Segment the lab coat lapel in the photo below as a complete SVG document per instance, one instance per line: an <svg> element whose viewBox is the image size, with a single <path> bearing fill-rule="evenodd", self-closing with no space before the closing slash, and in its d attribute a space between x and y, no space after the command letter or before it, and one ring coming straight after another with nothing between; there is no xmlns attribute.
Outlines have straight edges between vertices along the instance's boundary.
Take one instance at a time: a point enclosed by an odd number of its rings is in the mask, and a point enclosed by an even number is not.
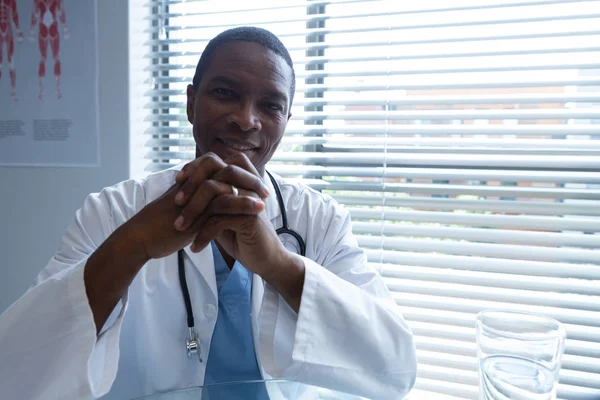
<svg viewBox="0 0 600 400"><path fill-rule="evenodd" d="M191 261L193 265L198 271L207 283L215 299L219 298L218 297L215 268L214 263L214 258L210 244L205 247L202 251L195 253L191 251L191 244L184 248L184 251Z"/></svg>
<svg viewBox="0 0 600 400"><path fill-rule="evenodd" d="M269 196L266 200L265 205L265 211L269 219L273 225L274 229L277 229L281 224L278 220L281 215L281 211L279 206L277 197L275 189L269 177L266 172L263 177L263 181L269 190ZM273 175L276 180L278 179L278 175ZM276 224L279 222L279 225ZM285 198L284 203L285 205Z"/></svg>
<svg viewBox="0 0 600 400"><path fill-rule="evenodd" d="M253 274L253 280L251 298L251 318L253 342L255 353L262 377L266 380L265 372L263 369L259 353L259 315L264 293L264 284L262 279L258 274Z"/></svg>
<svg viewBox="0 0 600 400"><path fill-rule="evenodd" d="M264 280L258 275L253 273L253 281L251 303L251 316L253 340L256 357L263 379L271 379L270 375L266 373L262 366L259 350L259 317L264 295ZM274 229L277 229L278 218L281 214L275 189L268 175L265 173L263 177L263 182L267 185L270 194L265 203L265 211Z"/></svg>

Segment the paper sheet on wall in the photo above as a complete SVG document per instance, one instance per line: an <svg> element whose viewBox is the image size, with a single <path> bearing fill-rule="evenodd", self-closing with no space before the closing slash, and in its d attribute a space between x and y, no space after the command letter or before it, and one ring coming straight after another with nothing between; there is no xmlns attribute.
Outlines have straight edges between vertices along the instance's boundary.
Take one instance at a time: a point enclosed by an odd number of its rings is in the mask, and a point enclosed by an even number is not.
<svg viewBox="0 0 600 400"><path fill-rule="evenodd" d="M99 166L97 20L96 0L0 0L0 166Z"/></svg>

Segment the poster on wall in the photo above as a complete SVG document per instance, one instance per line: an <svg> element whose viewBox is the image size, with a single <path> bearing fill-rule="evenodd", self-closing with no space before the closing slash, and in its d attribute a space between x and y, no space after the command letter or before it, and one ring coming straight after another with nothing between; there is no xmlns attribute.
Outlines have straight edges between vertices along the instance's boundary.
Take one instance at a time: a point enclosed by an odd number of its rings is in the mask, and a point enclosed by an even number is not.
<svg viewBox="0 0 600 400"><path fill-rule="evenodd" d="M99 152L97 24L96 0L0 0L0 166L99 166Z"/></svg>

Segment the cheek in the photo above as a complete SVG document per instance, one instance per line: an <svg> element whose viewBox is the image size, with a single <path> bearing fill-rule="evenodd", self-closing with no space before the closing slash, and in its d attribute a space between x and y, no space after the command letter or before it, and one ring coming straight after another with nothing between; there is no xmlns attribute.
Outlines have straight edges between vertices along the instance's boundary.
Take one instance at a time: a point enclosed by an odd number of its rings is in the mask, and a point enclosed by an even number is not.
<svg viewBox="0 0 600 400"><path fill-rule="evenodd" d="M194 119L194 133L197 140L200 139L206 141L211 129L216 128L225 124L227 120L228 110L221 106L210 101L204 101L196 104Z"/></svg>
<svg viewBox="0 0 600 400"><path fill-rule="evenodd" d="M200 124L205 126L210 125L213 121L218 120L220 115L223 114L223 106L219 107L215 102L207 101L197 102L196 113L195 111L196 118L195 123Z"/></svg>
<svg viewBox="0 0 600 400"><path fill-rule="evenodd" d="M267 152L269 156L273 154L276 150L280 143L283 137L285 130L285 124L277 123L273 123L268 126L268 135L264 135L268 137L268 147Z"/></svg>

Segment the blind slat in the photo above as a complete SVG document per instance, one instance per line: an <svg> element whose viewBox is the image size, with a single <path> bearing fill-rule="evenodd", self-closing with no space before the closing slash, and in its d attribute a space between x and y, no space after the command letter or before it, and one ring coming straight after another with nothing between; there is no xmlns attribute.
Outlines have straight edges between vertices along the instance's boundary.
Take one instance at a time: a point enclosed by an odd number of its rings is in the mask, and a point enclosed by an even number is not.
<svg viewBox="0 0 600 400"><path fill-rule="evenodd" d="M440 136L465 135L467 139L471 135L493 135L526 136L570 136L574 135L593 136L598 136L598 128L593 125L583 125L548 126L510 125L503 126L485 125L464 125L460 126L454 125L443 126L413 125L390 125L338 126L316 127L297 128L291 127L285 131L290 135L316 135L326 134L373 135L410 136L417 135ZM166 126L164 127L150 127L145 130L147 134L181 134L192 135L191 127L180 127Z"/></svg>
<svg viewBox="0 0 600 400"><path fill-rule="evenodd" d="M572 264L560 262L550 262L510 259L503 259L487 257L410 252L398 252L379 250L366 250L369 260L400 265L418 265L430 267L489 272L509 273L517 275L568 278L596 280L600 280L600 265L582 264Z"/></svg>
<svg viewBox="0 0 600 400"><path fill-rule="evenodd" d="M385 264L373 262L369 264L380 272L382 276L401 279L411 279L444 283L453 283L494 287L501 288L537 291L549 291L559 293L571 293L596 296L600 296L600 286L589 280L572 278L568 280L551 277L537 277L533 280L528 276L496 272L484 272L469 270L460 270L408 265Z"/></svg>
<svg viewBox="0 0 600 400"><path fill-rule="evenodd" d="M500 35L451 37L435 38L417 38L406 40L397 40L393 38L385 41L365 42L337 42L333 43L325 41L323 42L315 42L292 46L287 47L289 51L294 51L301 50L305 51L316 50L322 50L330 48L366 47L389 46L423 44L430 44L453 43L508 40L559 38L586 36L590 36L600 34L598 30L575 30L573 31L551 32L543 32L532 34L504 34ZM169 45L186 44L190 43L201 47L206 45L211 38L176 39L159 39L146 42L145 45L153 45L163 47ZM202 53L195 51L186 52L176 51L157 51L145 56L148 58L159 58L168 56L187 55L185 56L194 55L198 56Z"/></svg>
<svg viewBox="0 0 600 400"><path fill-rule="evenodd" d="M476 313L482 310L504 310L509 309L515 311L531 312L559 320L569 324L598 328L600 327L600 320L597 313L582 311L578 311L571 309L566 310L558 308L542 306L526 305L511 303L478 300L464 299L450 297L398 292L394 292L393 295L397 302L402 306L419 307L432 309L436 309L442 311L456 311L466 313Z"/></svg>
<svg viewBox="0 0 600 400"><path fill-rule="evenodd" d="M491 4L487 4L468 6L439 7L419 8L407 10L398 10L394 11L393 15L402 15L426 13L439 12L449 12L473 10L494 9L558 4L582 2L584 0L537 0L538 1L500 2L495 2ZM164 18L186 16L199 16L215 14L224 15L231 13L237 13L247 11L260 11L276 9L302 8L306 6L306 1L288 1L287 5L270 5L270 7L254 7L248 8L240 7L236 7L232 9L224 9L216 11L210 11L183 13L165 13L158 16ZM359 3L363 0L331 0L327 1L311 1L309 5L316 6L324 6L338 4ZM202 0L161 0L154 3L157 5L162 5L199 2L211 3L210 1ZM372 17L374 14L336 14L334 18L343 18ZM325 14L321 14L314 17L320 16L324 19L329 19L333 16ZM391 14L382 12L381 16L387 16ZM386 1L391 4L390 0L382 0Z"/></svg>
<svg viewBox="0 0 600 400"><path fill-rule="evenodd" d="M283 176L294 176L301 175L305 177L320 176L330 176L367 177L380 178L385 175L386 179L395 178L441 180L458 180L503 181L569 183L600 183L600 175L592 172L566 171L545 171L541 170L531 171L484 169L486 170L448 168L441 170L426 168L370 167L348 167L305 165L275 165L269 166L269 170ZM562 145L567 148L572 145L572 141L561 141Z"/></svg>
<svg viewBox="0 0 600 400"><path fill-rule="evenodd" d="M364 195L360 196L344 194L336 194L335 198L341 203L346 205L377 206L384 204L390 206L415 208L421 210L453 210L485 212L495 212L521 214L556 215L571 215L600 216L600 210L596 202L586 202L554 203L535 201L526 201L475 199L437 198L413 196L415 197L383 196Z"/></svg>
<svg viewBox="0 0 600 400"><path fill-rule="evenodd" d="M512 167L519 168L563 169L600 170L600 159L592 156L581 156L577 157L567 156L537 156L515 155L471 155L467 160L463 155L449 154L432 154L388 153L385 157L386 163L391 166L411 165L452 166L499 168L508 168ZM273 155L272 161L297 162L317 162L326 165L331 163L338 164L342 163L367 164L382 164L383 156L372 153L318 153L290 152Z"/></svg>
<svg viewBox="0 0 600 400"><path fill-rule="evenodd" d="M400 97L390 97L383 99L380 97L366 97L359 99L337 98L316 98L298 99L294 100L294 106L318 106L333 105L356 106L383 105L381 104L394 105L442 105L449 104L453 105L460 104L496 104L535 103L600 102L600 95L595 93L582 93L564 94L538 93L540 94L482 95L472 95L452 96L445 95L429 96L423 96L415 95ZM163 101L157 101L155 102L146 104L144 108L149 109L158 108L162 109L169 108L182 109L186 107L186 103L182 101L178 102L174 101L169 102ZM186 82L191 82L191 77L181 79ZM183 96L183 90L180 94Z"/></svg>
<svg viewBox="0 0 600 400"><path fill-rule="evenodd" d="M397 302L402 308L405 319L410 323L416 321L433 323L452 326L474 327L475 321L471 313L457 311L433 309L425 307L414 307L410 305L403 304L398 299ZM593 327L565 324L568 331L568 339L565 345L565 353L580 356L596 358L600 357L600 329ZM465 353L464 351L457 354L466 355L474 355L471 353ZM470 345L475 345L471 341Z"/></svg>
<svg viewBox="0 0 600 400"><path fill-rule="evenodd" d="M539 110L489 110L485 111L471 110L467 111L457 110L431 111L427 110L419 111L383 111L361 112L331 112L324 116L320 112L304 113L292 116L292 120L314 121L319 120L342 120L346 121L361 120L380 120L385 119L389 121L398 120L434 120L441 119L445 120L452 119L466 120L481 119L594 119L600 119L600 111L593 109L572 110L568 109L543 109ZM146 117L145 121L187 121L187 115L181 114L160 114ZM600 80L596 80L596 84L600 85Z"/></svg>
<svg viewBox="0 0 600 400"><path fill-rule="evenodd" d="M574 294L554 293L515 289L483 287L471 285L435 283L428 281L409 280L408 279L386 279L386 284L393 291L401 291L414 294L422 295L443 296L453 298L480 300L527 305L536 305L564 309L591 312L590 316L600 317L600 296L594 296Z"/></svg>
<svg viewBox="0 0 600 400"><path fill-rule="evenodd" d="M386 235L383 248L387 250L433 253L440 252L447 254L470 256L477 256L501 259L510 259L530 261L537 261L594 264L600 264L600 252L596 250L563 247L557 248L545 246L540 246L538 250L529 246L503 244L445 240L401 238ZM360 223L357 238L359 245L370 248L377 248L381 246L382 238L375 236L360 235Z"/></svg>
<svg viewBox="0 0 600 400"><path fill-rule="evenodd" d="M307 29L302 32L298 32L288 33L288 35L298 36L303 34L316 35L320 35L348 33L359 33L379 31L429 29L436 28L450 28L480 26L492 25L515 24L534 23L539 22L590 19L600 17L599 13L588 13L584 14L564 15L557 14L540 17L502 19L476 20L441 23L434 23L403 25L391 25L378 27L376 28L371 26L363 28L342 28L333 30L325 28ZM298 22L304 22L311 18L317 18L313 16L304 18L276 19L256 20L252 22L256 25L264 25L276 23L280 24ZM185 29L193 30L196 27L192 27L177 25L160 27L156 26L146 28L145 32L150 33L158 33L162 28L167 32L179 31ZM220 28L223 30L231 27L231 22L226 22L208 23L202 25L202 28Z"/></svg>
<svg viewBox="0 0 600 400"><path fill-rule="evenodd" d="M362 222L352 214L354 220L353 227L355 234L368 234L378 236L382 235L386 236L390 235L444 239L467 240L478 242L498 243L539 246L538 251L544 251L545 248L553 246L562 247L581 247L591 249L597 249L600 235L590 235L561 233L533 232L529 231L521 232L513 230L492 230L488 228L459 228L435 226L425 226L405 224L397 224L387 223L383 225L377 222L367 223ZM595 227L594 231L599 231L600 227ZM600 226L600 219L595 223ZM532 252L537 249L531 248Z"/></svg>

